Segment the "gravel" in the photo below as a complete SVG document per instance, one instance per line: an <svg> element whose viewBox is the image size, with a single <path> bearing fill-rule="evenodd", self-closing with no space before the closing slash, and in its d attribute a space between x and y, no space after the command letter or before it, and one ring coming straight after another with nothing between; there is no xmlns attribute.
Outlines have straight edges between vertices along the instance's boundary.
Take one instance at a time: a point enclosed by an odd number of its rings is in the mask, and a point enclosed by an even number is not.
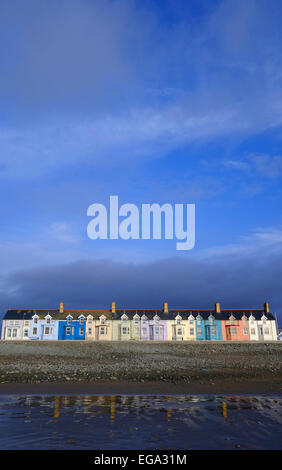
<svg viewBox="0 0 282 470"><path fill-rule="evenodd" d="M281 360L282 356L282 343L278 342L245 343L230 342L226 343L220 342L107 342L65 341L18 342L0 341L0 383L34 383L90 382L124 381L135 382L160 381L176 383L180 382L187 383L203 379L208 380L219 378L237 379L250 378L269 380L282 380Z"/></svg>

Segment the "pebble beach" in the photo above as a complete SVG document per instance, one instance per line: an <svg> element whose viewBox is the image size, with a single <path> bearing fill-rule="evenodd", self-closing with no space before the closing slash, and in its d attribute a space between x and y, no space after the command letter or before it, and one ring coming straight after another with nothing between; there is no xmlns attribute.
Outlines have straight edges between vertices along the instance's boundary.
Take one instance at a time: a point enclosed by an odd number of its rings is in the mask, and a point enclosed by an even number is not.
<svg viewBox="0 0 282 470"><path fill-rule="evenodd" d="M170 392L181 393L190 391L194 393L249 392L282 392L282 343L278 342L259 343L186 342L84 342L76 341L32 342L0 341L0 393L22 390L82 391L122 393L125 388L133 393L157 392Z"/></svg>

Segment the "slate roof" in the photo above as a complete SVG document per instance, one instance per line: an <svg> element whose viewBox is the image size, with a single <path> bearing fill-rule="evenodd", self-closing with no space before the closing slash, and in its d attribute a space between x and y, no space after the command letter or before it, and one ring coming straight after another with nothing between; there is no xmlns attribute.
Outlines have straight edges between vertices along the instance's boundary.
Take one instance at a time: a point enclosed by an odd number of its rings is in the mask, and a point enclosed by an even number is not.
<svg viewBox="0 0 282 470"><path fill-rule="evenodd" d="M34 314L38 314L39 318L42 319L49 313L54 320L65 320L69 313L74 319L78 319L80 315L89 316L87 315L92 315L94 319L98 319L102 315L109 319L119 320L124 313L131 319L135 316L136 312L141 318L144 314L148 319L152 319L157 314L161 320L174 320L178 313L183 319L187 319L192 314L196 318L199 314L206 321L211 314L217 320L228 320L231 315L233 315L237 321L244 315L248 318L252 315L256 320L260 320L263 314L270 320L275 320L274 316L270 313L265 313L263 309L222 309L220 313L216 313L214 309L171 309L166 313L161 309L117 309L115 313L112 314L111 310L87 309L65 309L62 313L57 309L9 309L6 313L3 319L6 320L30 320Z"/></svg>
<svg viewBox="0 0 282 470"><path fill-rule="evenodd" d="M74 319L78 319L80 315L84 315L86 318L88 315L92 315L94 319L98 319L101 315L105 315L107 319L111 319L112 315L110 310L106 310L74 309L65 309L64 312L60 312L59 309L9 309L3 318L5 320L27 320L32 319L32 316L36 314L38 315L40 319L44 319L48 312L54 320L65 320L69 313Z"/></svg>

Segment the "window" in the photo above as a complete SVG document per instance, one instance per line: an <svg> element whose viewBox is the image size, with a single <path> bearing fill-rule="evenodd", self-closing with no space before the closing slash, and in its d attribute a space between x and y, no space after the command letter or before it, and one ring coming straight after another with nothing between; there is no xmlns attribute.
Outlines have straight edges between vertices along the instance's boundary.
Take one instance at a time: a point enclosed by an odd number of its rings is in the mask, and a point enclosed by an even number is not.
<svg viewBox="0 0 282 470"><path fill-rule="evenodd" d="M178 325L181 324L181 320L179 319L177 319L177 323Z"/></svg>
<svg viewBox="0 0 282 470"><path fill-rule="evenodd" d="M189 323L191 325L193 325L194 321L192 320L190 320Z"/></svg>
<svg viewBox="0 0 282 470"><path fill-rule="evenodd" d="M8 329L7 332L7 337L11 337L11 329Z"/></svg>
<svg viewBox="0 0 282 470"><path fill-rule="evenodd" d="M37 324L38 322L38 318L36 316L34 319L34 324Z"/></svg>
<svg viewBox="0 0 282 470"><path fill-rule="evenodd" d="M268 335L270 334L269 328L265 328L264 331L265 334Z"/></svg>
<svg viewBox="0 0 282 470"><path fill-rule="evenodd" d="M197 333L200 337L202 334L202 328L197 328Z"/></svg>
<svg viewBox="0 0 282 470"><path fill-rule="evenodd" d="M28 337L28 330L25 329L24 332L24 336L23 334L24 337Z"/></svg>
<svg viewBox="0 0 282 470"><path fill-rule="evenodd" d="M84 321L84 319L82 317L80 320L80 325L83 325Z"/></svg>
<svg viewBox="0 0 282 470"><path fill-rule="evenodd" d="M190 328L190 335L194 335L194 328Z"/></svg>
<svg viewBox="0 0 282 470"><path fill-rule="evenodd" d="M122 334L127 334L127 329L128 328L124 327L122 329Z"/></svg>
<svg viewBox="0 0 282 470"><path fill-rule="evenodd" d="M134 332L136 335L139 334L139 329L140 328L136 327L134 328Z"/></svg>
<svg viewBox="0 0 282 470"><path fill-rule="evenodd" d="M70 316L67 320L67 324L70 325L71 325L71 320Z"/></svg>
<svg viewBox="0 0 282 470"><path fill-rule="evenodd" d="M145 335L146 335L147 330L145 329L147 328L142 328L142 334Z"/></svg>
<svg viewBox="0 0 282 470"><path fill-rule="evenodd" d="M103 335L105 334L105 329L106 328L102 327L100 329L100 334Z"/></svg>
<svg viewBox="0 0 282 470"><path fill-rule="evenodd" d="M45 327L45 334L48 335L49 335L50 330L49 327Z"/></svg>
<svg viewBox="0 0 282 470"><path fill-rule="evenodd" d="M37 328L33 328L33 335L36 335L37 333Z"/></svg>
<svg viewBox="0 0 282 470"><path fill-rule="evenodd" d="M216 334L216 328L215 327L211 327L210 331L212 336L215 336Z"/></svg>
<svg viewBox="0 0 282 470"><path fill-rule="evenodd" d="M236 335L237 331L235 327L234 327L231 329L232 335Z"/></svg>
<svg viewBox="0 0 282 470"><path fill-rule="evenodd" d="M91 319L87 321L89 322L87 323L92 324L92 320Z"/></svg>
<svg viewBox="0 0 282 470"><path fill-rule="evenodd" d="M88 334L91 335L92 333L92 328L88 328Z"/></svg>
<svg viewBox="0 0 282 470"><path fill-rule="evenodd" d="M29 325L29 321L24 321L24 325L27 326Z"/></svg>
<svg viewBox="0 0 282 470"><path fill-rule="evenodd" d="M158 335L159 335L159 327L155 327L155 334Z"/></svg>
<svg viewBox="0 0 282 470"><path fill-rule="evenodd" d="M251 335L255 335L255 329L253 328L251 328L250 333L251 331Z"/></svg>
<svg viewBox="0 0 282 470"><path fill-rule="evenodd" d="M243 324L246 324L246 319L243 319Z"/></svg>
<svg viewBox="0 0 282 470"><path fill-rule="evenodd" d="M50 320L51 321L49 317L46 319L46 323L49 324L50 324Z"/></svg>
<svg viewBox="0 0 282 470"><path fill-rule="evenodd" d="M82 336L84 335L84 330L85 329L81 328L79 330L79 335Z"/></svg>
<svg viewBox="0 0 282 470"><path fill-rule="evenodd" d="M139 323L139 319L137 318L134 319L135 324L138 324Z"/></svg>
<svg viewBox="0 0 282 470"><path fill-rule="evenodd" d="M243 328L243 334L246 335L248 334L248 329L247 328Z"/></svg>
<svg viewBox="0 0 282 470"><path fill-rule="evenodd" d="M177 330L177 334L180 335L182 335L182 328L178 328Z"/></svg>
<svg viewBox="0 0 282 470"><path fill-rule="evenodd" d="M72 328L68 327L66 329L66 335L70 335L71 333L71 329Z"/></svg>

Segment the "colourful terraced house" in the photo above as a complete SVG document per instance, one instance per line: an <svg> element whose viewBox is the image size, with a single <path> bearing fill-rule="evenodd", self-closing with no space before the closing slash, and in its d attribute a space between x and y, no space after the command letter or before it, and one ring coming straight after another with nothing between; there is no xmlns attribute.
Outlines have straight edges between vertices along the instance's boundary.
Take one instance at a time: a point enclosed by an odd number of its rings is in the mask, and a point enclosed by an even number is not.
<svg viewBox="0 0 282 470"><path fill-rule="evenodd" d="M32 316L31 320L29 321L29 325L28 338L31 340L58 340L58 335L59 321L52 319L52 311L36 311Z"/></svg>
<svg viewBox="0 0 282 470"><path fill-rule="evenodd" d="M80 314L77 318L69 313L65 320L59 320L58 340L85 340L85 326L86 320L84 316Z"/></svg>
<svg viewBox="0 0 282 470"><path fill-rule="evenodd" d="M63 301L57 309L9 309L6 313L2 322L1 340L75 340L98 341L181 341L273 341L277 340L278 334L277 322L270 312L268 303L264 303L264 309L242 310L229 310L221 309L220 304L216 303L214 309L203 310L191 309L172 310L168 309L168 305L165 301L162 309L116 309L116 303L112 302L112 309L104 310L89 309L75 310L65 309Z"/></svg>
<svg viewBox="0 0 282 470"><path fill-rule="evenodd" d="M110 310L84 310L82 314L87 315L86 320L86 335L85 339L88 341L109 341L113 339L113 324Z"/></svg>

